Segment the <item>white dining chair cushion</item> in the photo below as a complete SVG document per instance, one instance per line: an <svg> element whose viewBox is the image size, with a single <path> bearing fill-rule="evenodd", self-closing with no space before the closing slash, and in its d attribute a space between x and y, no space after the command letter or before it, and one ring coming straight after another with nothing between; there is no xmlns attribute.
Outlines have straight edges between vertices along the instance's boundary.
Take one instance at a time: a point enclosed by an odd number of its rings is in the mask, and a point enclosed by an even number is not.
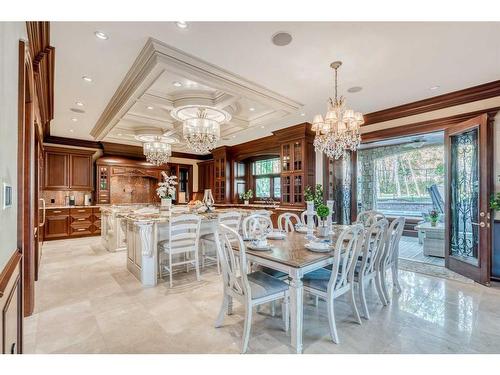
<svg viewBox="0 0 500 375"><path fill-rule="evenodd" d="M332 273L329 269L321 268L314 271L308 273L304 275L303 280L303 284L312 288L318 290L326 292L328 288L329 281Z"/></svg>
<svg viewBox="0 0 500 375"><path fill-rule="evenodd" d="M265 273L260 271L256 271L246 275L250 285L251 295L251 299L256 299L264 297L288 290L289 287L288 284Z"/></svg>

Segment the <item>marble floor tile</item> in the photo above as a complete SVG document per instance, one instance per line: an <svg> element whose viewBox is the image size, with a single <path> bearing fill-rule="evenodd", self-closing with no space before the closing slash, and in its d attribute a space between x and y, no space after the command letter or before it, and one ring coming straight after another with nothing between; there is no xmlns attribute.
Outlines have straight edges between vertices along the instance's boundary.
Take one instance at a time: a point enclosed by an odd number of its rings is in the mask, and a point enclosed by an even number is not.
<svg viewBox="0 0 500 375"><path fill-rule="evenodd" d="M126 269L125 252L109 253L101 246L99 237L45 242L39 278L36 287L35 313L24 321L24 352L32 353L240 353L244 313L243 307L235 302L232 315L225 317L222 327L213 328L222 300L222 281L214 266L206 267L201 274L201 281L197 282L193 271L175 274L173 289L165 281L153 288L144 288ZM336 321L340 343L334 344L330 337L326 304L322 300L317 307L312 298L306 294L304 305L304 353L500 353L500 287L497 283L491 288L428 276L408 271L399 271L399 278L403 289L401 293L391 292L392 298L389 306L382 306L373 284L366 288L370 320L362 319L362 325L355 323L347 296L340 297L335 303ZM272 317L269 305L265 305L254 312L248 353L293 353L290 343L290 333L284 332L280 305L276 310L276 316ZM356 299L359 307L359 298L356 292Z"/></svg>

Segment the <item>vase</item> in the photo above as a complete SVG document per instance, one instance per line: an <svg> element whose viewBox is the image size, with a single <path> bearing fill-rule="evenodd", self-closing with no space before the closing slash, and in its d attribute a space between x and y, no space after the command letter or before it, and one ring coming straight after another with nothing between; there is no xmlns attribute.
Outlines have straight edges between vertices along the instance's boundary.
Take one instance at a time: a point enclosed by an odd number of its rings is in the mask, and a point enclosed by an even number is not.
<svg viewBox="0 0 500 375"><path fill-rule="evenodd" d="M249 205L249 200L245 200L244 203L244 205Z"/></svg>
<svg viewBox="0 0 500 375"><path fill-rule="evenodd" d="M437 225L437 221L432 221L430 222L432 227L436 227Z"/></svg>
<svg viewBox="0 0 500 375"><path fill-rule="evenodd" d="M314 214L314 201L306 201L307 213L308 214Z"/></svg>
<svg viewBox="0 0 500 375"><path fill-rule="evenodd" d="M161 198L161 204L162 208L166 208L164 209L170 210L172 205L172 199L170 198Z"/></svg>
<svg viewBox="0 0 500 375"><path fill-rule="evenodd" d="M328 237L329 233L329 225L328 227L324 221L318 228L318 233L319 237Z"/></svg>

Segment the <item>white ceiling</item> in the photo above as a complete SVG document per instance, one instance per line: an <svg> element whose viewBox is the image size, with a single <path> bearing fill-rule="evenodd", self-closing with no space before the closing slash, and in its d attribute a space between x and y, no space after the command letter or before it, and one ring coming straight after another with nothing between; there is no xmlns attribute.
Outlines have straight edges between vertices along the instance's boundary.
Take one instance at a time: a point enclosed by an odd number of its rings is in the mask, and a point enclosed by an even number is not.
<svg viewBox="0 0 500 375"><path fill-rule="evenodd" d="M242 129L223 140L221 144L235 144L268 135L273 130L305 121L311 121L314 114L325 111L326 99L332 94L333 78L329 65L333 60L343 60L343 65L339 73L339 89L346 96L348 107L367 113L495 80L500 79L500 45L498 41L500 23L349 23L293 22L283 23L247 22L205 22L189 23L189 29L180 29L172 22L129 23L125 22L51 22L51 43L56 48L55 117L51 125L51 135L87 139L93 139L90 133L146 42L151 37L252 82L303 105L300 109L286 116L263 124ZM167 119L165 112L153 104L154 110L147 110L149 97L140 97L126 115L141 123L145 117L144 125L161 126ZM166 71L149 88L147 93L168 94L176 93L172 83L177 80L183 83L182 91L186 88L216 92L215 88L177 77ZM237 117L248 119L268 110L265 103L249 102L247 98L241 98ZM292 34L293 40L289 46L277 47L271 43L271 36L278 31L286 31ZM122 143L130 143L125 137L126 130L120 124L104 139ZM109 40L98 40L93 34L97 29L109 35ZM353 86L363 86L362 92L350 94L347 89ZM89 84L80 78L84 75L92 76L93 82ZM85 109L84 114L72 113L69 108ZM75 101L83 101L84 107L76 107ZM429 90L436 85L441 86L437 91ZM250 114L250 105L256 109Z"/></svg>

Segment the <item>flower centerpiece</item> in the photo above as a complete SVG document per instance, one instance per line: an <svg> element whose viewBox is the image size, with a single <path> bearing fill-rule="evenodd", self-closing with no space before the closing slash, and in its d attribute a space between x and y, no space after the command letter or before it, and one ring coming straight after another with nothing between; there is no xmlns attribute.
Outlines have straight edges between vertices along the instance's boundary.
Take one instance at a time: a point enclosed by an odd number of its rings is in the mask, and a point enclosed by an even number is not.
<svg viewBox="0 0 500 375"><path fill-rule="evenodd" d="M431 225L432 226L436 226L439 219L439 214L436 210L432 210L430 211L429 212L429 218Z"/></svg>
<svg viewBox="0 0 500 375"><path fill-rule="evenodd" d="M327 220L329 213L330 215L330 210L326 205L322 204L317 207L316 212L318 216L321 220L321 222L319 230L319 235L322 237L326 237L328 234L330 228L326 225Z"/></svg>
<svg viewBox="0 0 500 375"><path fill-rule="evenodd" d="M243 200L245 205L247 205L249 204L249 200L253 198L253 191L250 189L244 193L240 194L240 199Z"/></svg>
<svg viewBox="0 0 500 375"><path fill-rule="evenodd" d="M165 171L162 171L161 174L163 181L158 183L158 187L156 190L157 195L161 200L161 206L170 209L172 202L172 198L175 193L176 188L175 187L178 183L176 180L178 176L168 176Z"/></svg>

